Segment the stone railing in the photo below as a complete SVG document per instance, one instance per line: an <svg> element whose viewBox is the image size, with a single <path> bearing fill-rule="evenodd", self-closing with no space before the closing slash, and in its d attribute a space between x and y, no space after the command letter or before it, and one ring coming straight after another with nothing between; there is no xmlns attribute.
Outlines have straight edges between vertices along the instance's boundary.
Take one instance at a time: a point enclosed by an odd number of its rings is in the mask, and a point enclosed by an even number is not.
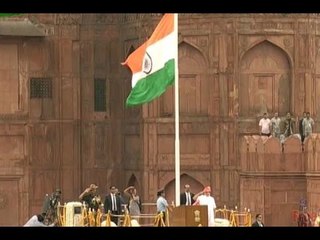
<svg viewBox="0 0 320 240"><path fill-rule="evenodd" d="M281 144L279 138L259 136L260 135L245 136L240 139L239 145L241 170L247 172L311 172L320 170L320 134L311 134L313 135L305 139L304 143L301 142L300 138L294 135L286 139Z"/></svg>

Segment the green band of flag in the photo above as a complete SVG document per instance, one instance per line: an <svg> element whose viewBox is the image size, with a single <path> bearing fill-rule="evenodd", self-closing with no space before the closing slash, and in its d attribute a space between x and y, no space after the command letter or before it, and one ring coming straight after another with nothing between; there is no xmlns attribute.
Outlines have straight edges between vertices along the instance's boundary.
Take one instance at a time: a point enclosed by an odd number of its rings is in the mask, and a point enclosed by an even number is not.
<svg viewBox="0 0 320 240"><path fill-rule="evenodd" d="M13 16L20 15L19 13L0 13L0 17L9 17Z"/></svg>

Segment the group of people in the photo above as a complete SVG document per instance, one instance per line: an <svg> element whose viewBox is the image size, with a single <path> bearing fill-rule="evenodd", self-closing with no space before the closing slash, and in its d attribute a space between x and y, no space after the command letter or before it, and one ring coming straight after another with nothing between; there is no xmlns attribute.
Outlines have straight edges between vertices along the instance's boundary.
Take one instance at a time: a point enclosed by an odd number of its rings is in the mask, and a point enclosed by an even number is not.
<svg viewBox="0 0 320 240"><path fill-rule="evenodd" d="M139 222L139 216L141 213L141 208L142 206L140 198L135 187L131 186L127 187L124 191L124 193L128 198L123 197L119 191L115 186L111 186L109 194L107 194L103 203L100 196L97 191L98 187L96 184L90 184L79 196L79 200L83 203L87 211L91 210L92 212L97 213L98 209L99 209L105 213L111 213L111 221L117 225L119 220L119 215L123 215L127 209L130 214L131 218L135 219ZM24 226L56 226L57 222L57 208L60 201L61 194L61 190L57 189L50 195L46 194L43 206L42 213L32 216L27 222Z"/></svg>
<svg viewBox="0 0 320 240"><path fill-rule="evenodd" d="M183 205L206 205L208 210L208 226L214 226L215 224L215 214L216 205L215 200L211 195L211 187L209 186L205 187L202 191L196 194L193 194L190 190L190 185L186 183L184 193L180 193L180 204ZM258 213L255 220L252 225L252 227L264 227L264 224L262 220L262 214Z"/></svg>
<svg viewBox="0 0 320 240"><path fill-rule="evenodd" d="M111 212L111 221L118 225L119 215L123 214L126 209L130 214L132 219L136 219L138 223L141 212L142 204L136 188L132 186L127 187L123 192L127 197L128 200L122 197L118 189L114 186L110 186L110 193L105 197L104 204L102 204L101 197L97 193L98 186L94 184L90 184L79 196L79 200L83 202L87 209L95 210L96 211L100 208L106 213ZM184 192L180 194L180 205L206 205L208 210L208 226L214 226L216 205L214 197L211 194L211 186L206 186L203 190L196 194L192 192L189 184L184 185ZM56 225L56 212L58 204L60 201L61 193L61 189L57 189L50 195L46 194L44 202L42 213L31 217L24 226L42 226L44 227ZM320 226L320 208L314 223L307 209L304 205L298 217L298 226L304 227L311 226ZM172 211L173 205L169 205L165 197L165 190L162 189L157 192L157 199L156 204L158 213L162 213L163 221L165 222L167 209ZM262 214L258 213L255 217L255 221L252 223L252 227L264 227L264 224L262 220Z"/></svg>
<svg viewBox="0 0 320 240"><path fill-rule="evenodd" d="M79 199L81 201L86 205L87 209L92 209L96 212L100 207L104 213L111 213L111 221L117 225L119 222L119 215L123 215L127 209L131 216L131 217L139 221L139 217L141 213L141 206L142 208L141 200L139 196L135 187L131 186L127 187L124 191L124 193L127 197L127 199L122 196L118 189L114 186L110 186L110 193L106 195L103 205L102 206L101 196L97 194L98 185L92 184L87 188L80 194Z"/></svg>
<svg viewBox="0 0 320 240"><path fill-rule="evenodd" d="M267 113L263 113L263 118L259 120L260 136L271 136L279 138L282 143L286 138L296 133L295 129L296 122L294 118L292 117L289 111L283 119L280 118L277 111L270 120ZM305 138L312 134L314 127L314 121L311 117L309 112L304 112L302 118L298 122L299 133L297 133L303 143Z"/></svg>
<svg viewBox="0 0 320 240"><path fill-rule="evenodd" d="M42 212L39 214L34 215L26 222L24 226L27 227L33 227L31 226L41 227L56 226L57 222L57 208L60 201L61 196L62 192L60 189L56 189L51 195L47 194L46 193L44 201L43 203Z"/></svg>
<svg viewBox="0 0 320 240"><path fill-rule="evenodd" d="M307 210L307 206L302 206L302 211L300 211L298 218L297 223L299 227L312 227L312 226L316 227L320 227L320 209L318 210L316 218L315 217L314 222L310 214Z"/></svg>
<svg viewBox="0 0 320 240"><path fill-rule="evenodd" d="M297 223L298 227L320 227L320 209L319 209L316 217L313 222L313 219L310 214L307 210L307 206L301 206L302 210L300 212L297 219ZM256 215L256 220L253 222L252 227L264 227L264 223L262 221L262 213L261 215L260 213Z"/></svg>
<svg viewBox="0 0 320 240"><path fill-rule="evenodd" d="M98 186L94 184L90 184L79 196L79 200L83 202L87 209L90 209L96 211L100 209L106 213L111 212L111 221L118 225L119 221L119 215L123 215L126 209L132 218L139 222L139 218L141 213L142 208L141 199L137 193L137 189L133 186L127 187L123 192L127 197L128 200L122 197L118 189L114 186L110 186L110 193L106 195L103 205L100 197L97 193ZM201 191L196 194L192 192L189 184L184 185L184 191L180 195L180 205L206 205L208 212L208 226L215 226L215 213L216 205L214 197L211 194L211 187L207 186ZM60 189L56 189L51 195L46 194L43 206L42 213L33 216L28 220L24 226L34 226L41 227L56 226L57 222L57 209L62 193ZM314 221L308 212L306 205L302 205L297 221L299 227L320 226L320 208L318 211L317 216ZM171 211L175 204L169 205L165 197L165 190L163 188L157 192L157 199L156 203L157 209L157 213L162 213L163 222L165 222L167 209ZM264 224L262 220L262 214L258 213L255 218L255 220L252 224L252 227L264 227Z"/></svg>
<svg viewBox="0 0 320 240"><path fill-rule="evenodd" d="M210 186L206 186L203 190L196 194L192 193L190 189L190 185L186 184L184 187L184 192L180 194L180 205L206 205L208 210L208 226L214 226L214 212L216 208L215 198L211 196L211 188ZM156 204L157 206L157 211L158 213L162 213L163 221L164 222L165 222L167 209L172 210L172 207L174 207L174 203L170 206L165 198L165 193L164 189L162 189L158 191L157 196L158 196Z"/></svg>

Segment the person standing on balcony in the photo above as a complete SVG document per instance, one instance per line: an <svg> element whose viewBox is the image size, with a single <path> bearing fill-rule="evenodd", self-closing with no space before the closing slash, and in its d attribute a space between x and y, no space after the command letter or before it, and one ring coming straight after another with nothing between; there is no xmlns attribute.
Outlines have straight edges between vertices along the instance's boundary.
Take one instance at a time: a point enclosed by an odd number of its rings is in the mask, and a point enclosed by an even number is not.
<svg viewBox="0 0 320 240"><path fill-rule="evenodd" d="M280 130L280 126L281 120L278 115L278 113L277 111L274 115L274 116L271 120L271 128L272 136L275 137L280 138L281 131Z"/></svg>
<svg viewBox="0 0 320 240"><path fill-rule="evenodd" d="M285 138L289 137L290 136L294 133L294 120L291 116L291 114L289 111L286 116L286 119L284 121L284 130L283 134Z"/></svg>
<svg viewBox="0 0 320 240"><path fill-rule="evenodd" d="M306 114L306 118L304 118L302 122L303 132L303 137L304 139L311 135L313 131L314 121L310 116L310 112L307 112Z"/></svg>
<svg viewBox="0 0 320 240"><path fill-rule="evenodd" d="M263 118L259 120L260 134L261 136L265 136L269 137L271 134L270 128L271 122L269 118L267 117L267 113L264 113L263 116Z"/></svg>

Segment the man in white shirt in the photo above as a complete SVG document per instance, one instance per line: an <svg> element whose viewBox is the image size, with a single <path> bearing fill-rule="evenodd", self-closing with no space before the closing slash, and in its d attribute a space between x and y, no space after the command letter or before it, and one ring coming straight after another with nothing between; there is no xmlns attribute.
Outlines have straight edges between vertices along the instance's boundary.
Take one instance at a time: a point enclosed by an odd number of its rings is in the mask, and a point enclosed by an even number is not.
<svg viewBox="0 0 320 240"><path fill-rule="evenodd" d="M272 136L275 137L280 138L280 134L281 134L280 128L281 120L278 115L278 112L276 112L270 122L272 131Z"/></svg>
<svg viewBox="0 0 320 240"><path fill-rule="evenodd" d="M212 187L208 186L204 188L204 190L198 193L194 196L195 201L194 205L207 205L208 215L208 226L214 226L215 224L214 225L215 219L214 221L215 216L214 215L216 207L216 204L214 198L210 195L211 193L211 188Z"/></svg>
<svg viewBox="0 0 320 240"><path fill-rule="evenodd" d="M269 118L267 117L267 113L264 113L263 116L263 118L259 121L260 133L261 136L268 136L268 138L271 134L270 128L271 122Z"/></svg>
<svg viewBox="0 0 320 240"><path fill-rule="evenodd" d="M303 130L303 134L304 138L306 138L310 135L312 134L312 130L314 125L314 121L310 116L310 112L307 112L306 114L306 118L303 119L302 124Z"/></svg>

